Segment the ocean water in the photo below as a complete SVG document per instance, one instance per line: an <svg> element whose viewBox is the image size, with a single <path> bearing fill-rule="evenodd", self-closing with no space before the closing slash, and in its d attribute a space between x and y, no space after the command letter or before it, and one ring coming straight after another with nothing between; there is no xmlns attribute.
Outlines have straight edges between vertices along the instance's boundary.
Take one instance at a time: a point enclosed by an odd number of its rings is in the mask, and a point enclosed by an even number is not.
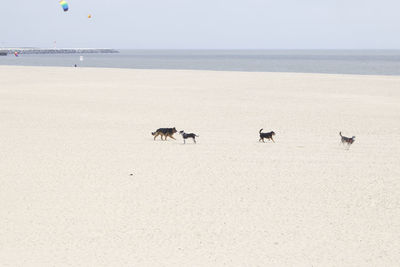
<svg viewBox="0 0 400 267"><path fill-rule="evenodd" d="M380 75L400 75L400 50L121 50L117 54L68 54L37 55L21 54L18 58L13 55L0 56L0 65L47 66L72 66L76 64L80 67L132 68L137 69L178 69L201 70L265 72L292 72L315 73ZM83 56L83 61L79 61L81 55Z"/></svg>

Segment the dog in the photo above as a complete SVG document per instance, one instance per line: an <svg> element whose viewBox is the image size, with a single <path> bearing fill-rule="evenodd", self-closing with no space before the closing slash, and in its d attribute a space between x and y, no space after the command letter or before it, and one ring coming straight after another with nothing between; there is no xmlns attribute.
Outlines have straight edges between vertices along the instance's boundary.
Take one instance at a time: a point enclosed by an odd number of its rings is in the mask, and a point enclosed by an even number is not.
<svg viewBox="0 0 400 267"><path fill-rule="evenodd" d="M263 129L260 129L259 133L260 137L259 142L261 141L265 142L264 141L265 138L269 140L272 140L275 144L273 137L275 134L275 132L273 131L266 133L262 133Z"/></svg>
<svg viewBox="0 0 400 267"><path fill-rule="evenodd" d="M344 146L346 143L348 146L348 147L353 144L355 140L355 136L352 136L351 138L343 136L340 131L339 134L341 137L341 142Z"/></svg>
<svg viewBox="0 0 400 267"><path fill-rule="evenodd" d="M196 139L194 138L198 137L199 137L199 136L193 133L185 133L183 130L178 133L181 134L183 138L184 143L185 145L185 140L189 138L192 138L194 143L196 143Z"/></svg>
<svg viewBox="0 0 400 267"><path fill-rule="evenodd" d="M161 140L168 140L167 139L167 137L169 137L175 140L176 140L173 136L173 134L177 132L176 128L175 127L173 128L160 128L158 129L154 132L152 132L153 137L154 135L154 139L155 141L156 137L160 135ZM164 139L163 138L164 136Z"/></svg>

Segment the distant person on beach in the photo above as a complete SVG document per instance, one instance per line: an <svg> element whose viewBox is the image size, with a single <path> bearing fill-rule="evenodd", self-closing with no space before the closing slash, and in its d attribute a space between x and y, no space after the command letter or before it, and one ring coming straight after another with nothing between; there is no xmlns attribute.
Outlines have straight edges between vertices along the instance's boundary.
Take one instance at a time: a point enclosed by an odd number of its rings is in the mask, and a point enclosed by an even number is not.
<svg viewBox="0 0 400 267"><path fill-rule="evenodd" d="M75 64L74 67L77 67L77 64Z"/></svg>

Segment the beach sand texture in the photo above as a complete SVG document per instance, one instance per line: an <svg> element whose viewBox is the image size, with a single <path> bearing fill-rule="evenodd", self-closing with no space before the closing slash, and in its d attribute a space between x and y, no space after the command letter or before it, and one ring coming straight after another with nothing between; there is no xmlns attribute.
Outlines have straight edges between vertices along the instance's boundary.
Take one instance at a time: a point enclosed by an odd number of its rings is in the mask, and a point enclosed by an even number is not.
<svg viewBox="0 0 400 267"><path fill-rule="evenodd" d="M400 261L400 77L285 73L261 73L161 70L108 69L0 66L0 266L397 266ZM181 136L175 134L176 141L154 141L150 133L159 127L173 127L200 135L195 146L189 139L184 146ZM259 143L259 128L276 131L275 142ZM356 135L356 141L347 151L340 143L339 131L348 136Z"/></svg>

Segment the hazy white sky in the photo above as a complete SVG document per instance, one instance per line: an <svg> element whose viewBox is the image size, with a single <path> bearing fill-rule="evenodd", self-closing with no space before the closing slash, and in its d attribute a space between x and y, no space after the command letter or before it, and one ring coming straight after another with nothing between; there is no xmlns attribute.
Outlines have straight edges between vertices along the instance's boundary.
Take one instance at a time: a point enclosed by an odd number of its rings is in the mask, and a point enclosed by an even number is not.
<svg viewBox="0 0 400 267"><path fill-rule="evenodd" d="M400 0L219 0L67 0L70 6L70 11L64 13L56 0L17 1L13 0L1 0L0 13L0 46L29 46L52 47L55 40L58 47L98 47L148 49L264 49L375 49L400 49ZM88 13L92 15L92 19L87 18Z"/></svg>

